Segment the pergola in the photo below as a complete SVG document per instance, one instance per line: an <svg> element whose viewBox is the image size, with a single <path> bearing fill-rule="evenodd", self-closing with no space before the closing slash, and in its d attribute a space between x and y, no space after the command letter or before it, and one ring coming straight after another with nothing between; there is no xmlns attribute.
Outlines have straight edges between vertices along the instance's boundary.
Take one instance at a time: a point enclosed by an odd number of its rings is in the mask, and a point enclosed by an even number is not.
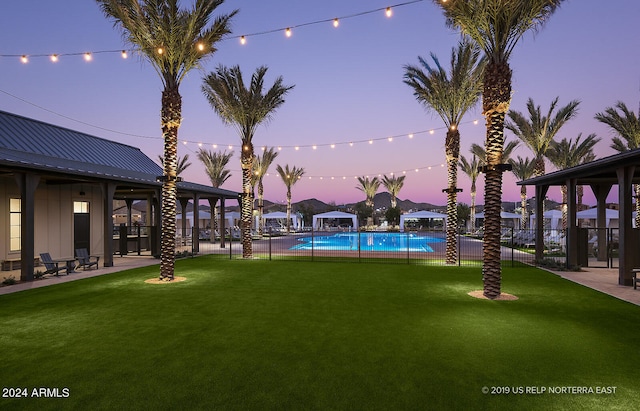
<svg viewBox="0 0 640 411"><path fill-rule="evenodd" d="M640 254L637 249L640 242L639 230L633 229L632 221L634 208L632 186L640 183L640 148L607 157L574 167L518 182L517 185L535 185L535 207L537 216L543 214L543 200L550 186L567 186L567 266L577 266L579 250L578 238L576 189L579 185L591 187L597 201L597 226L602 227L606 226L606 198L615 184L618 188L619 214L619 285L632 285L632 269L640 266ZM543 219L536 219L536 234L535 251L536 259L542 259L544 250L543 235ZM602 234L598 236L598 249L606 253L606 240Z"/></svg>

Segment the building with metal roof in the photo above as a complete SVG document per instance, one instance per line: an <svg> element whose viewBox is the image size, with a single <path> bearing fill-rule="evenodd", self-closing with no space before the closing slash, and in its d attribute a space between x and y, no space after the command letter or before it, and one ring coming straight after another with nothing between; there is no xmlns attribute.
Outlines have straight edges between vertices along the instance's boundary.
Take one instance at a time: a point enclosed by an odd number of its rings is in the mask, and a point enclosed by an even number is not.
<svg viewBox="0 0 640 411"><path fill-rule="evenodd" d="M144 224L150 227L152 232L158 233L161 221L160 200L162 184L158 179L163 173L162 168L137 148L0 110L0 196L3 200L0 204L0 261L20 261L22 281L33 279L34 259L42 252L48 252L53 256L73 256L75 248L88 248L91 254L100 255L105 267L113 264L114 245L113 236L113 200L124 200L130 208L133 201L146 200L148 205L147 220ZM225 199L238 199L238 192L187 182L178 182L177 198L184 208L189 200L198 205L200 200L207 200L212 204L219 200L223 211ZM149 247L153 250L159 250L160 235L148 237ZM198 250L197 235L194 239L194 249Z"/></svg>

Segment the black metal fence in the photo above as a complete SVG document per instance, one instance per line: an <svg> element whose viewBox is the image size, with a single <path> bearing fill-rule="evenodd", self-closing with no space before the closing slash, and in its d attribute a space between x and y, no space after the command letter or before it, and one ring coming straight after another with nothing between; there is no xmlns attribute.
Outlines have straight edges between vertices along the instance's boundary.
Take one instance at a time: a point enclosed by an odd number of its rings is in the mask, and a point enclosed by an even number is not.
<svg viewBox="0 0 640 411"><path fill-rule="evenodd" d="M341 260L345 261L414 264L437 264L441 265L446 263L446 234L441 230L404 232L370 231L306 231L293 233L269 232L260 237L254 236L252 242L252 254L254 258L274 260L291 260L312 261ZM195 253L207 253L225 254L232 258L236 258L242 255L242 246L239 233L227 233L224 248L221 248L219 237L213 241L206 235L199 235L199 245L197 251L193 245L176 249L180 252L189 251ZM460 233L456 237L457 258L455 265L479 265L482 260L482 237L472 236ZM517 261L534 264L534 249L519 249L504 244L501 249L503 263L512 264ZM193 229L192 236L198 235L197 229Z"/></svg>
<svg viewBox="0 0 640 411"><path fill-rule="evenodd" d="M270 230L261 236L252 235L252 254L254 258L273 260L291 260L312 261L340 260L356 262L397 263L408 264L446 264L446 234L441 230L427 230L400 232L378 231L305 231L292 233ZM616 268L618 263L618 228L580 228L578 232L578 265L586 267ZM242 256L241 234L239 229L227 230L223 245L218 235L212 236L209 230L192 228L176 235L176 253L193 255L202 254L217 254L228 255L230 259ZM529 264L541 264L535 258L536 229L524 230L506 227L501 230L501 257L503 264L513 265L517 262ZM156 256L157 227L130 226L114 226L115 253L119 255L149 253ZM481 233L474 235L459 233L456 237L456 266L480 265L483 257L483 239ZM566 230L545 229L543 233L544 249L544 260L552 259L561 265L566 265ZM192 241L197 237L199 242Z"/></svg>

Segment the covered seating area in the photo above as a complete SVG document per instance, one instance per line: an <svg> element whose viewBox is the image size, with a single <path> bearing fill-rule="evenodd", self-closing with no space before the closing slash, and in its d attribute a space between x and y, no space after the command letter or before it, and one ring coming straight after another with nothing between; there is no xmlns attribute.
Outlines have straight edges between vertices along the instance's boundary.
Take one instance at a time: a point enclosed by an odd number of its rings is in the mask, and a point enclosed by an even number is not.
<svg viewBox="0 0 640 411"><path fill-rule="evenodd" d="M640 267L640 254L638 250L640 243L640 230L633 228L634 196L632 186L640 183L640 148L596 160L588 163L518 182L518 185L535 185L535 207L537 215L543 215L543 201L550 187L566 185L568 194L567 213L568 224L567 229L567 266L572 267L579 265L579 228L577 224L577 186L590 187L596 198L596 226L605 228L607 221L606 200L613 187L616 186L619 206L619 256L618 285L632 286L633 280L633 269ZM542 260L544 253L543 230L543 218L536 221L536 234L535 251L536 259ZM606 245L606 237L598 236L598 250L604 250Z"/></svg>
<svg viewBox="0 0 640 411"><path fill-rule="evenodd" d="M343 228L348 228L352 230L358 230L358 224L357 215L339 211L332 211L314 215L312 219L312 225L314 229L319 231L323 230L327 230ZM351 225L345 225L345 220L350 221Z"/></svg>
<svg viewBox="0 0 640 411"><path fill-rule="evenodd" d="M406 213L401 215L399 224L400 228L400 232L405 230L405 225L410 221L418 222L421 220L441 220L443 227L446 226L446 222L447 216L444 214L434 212L426 211L419 211L411 213Z"/></svg>

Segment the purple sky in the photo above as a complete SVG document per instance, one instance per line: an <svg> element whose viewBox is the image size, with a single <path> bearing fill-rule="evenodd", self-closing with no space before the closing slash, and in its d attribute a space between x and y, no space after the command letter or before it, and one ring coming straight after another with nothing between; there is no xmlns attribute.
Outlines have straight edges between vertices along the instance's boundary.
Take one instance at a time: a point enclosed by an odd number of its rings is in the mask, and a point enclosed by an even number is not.
<svg viewBox="0 0 640 411"><path fill-rule="evenodd" d="M210 184L195 154L199 143L206 148L234 146L233 175L223 188L240 190L239 137L233 128L225 126L209 106L200 89L203 76L219 65L240 65L247 78L259 65L268 65L269 85L278 74L295 87L269 124L258 129L253 144L284 147L265 180L265 197L274 202L285 202L286 190L275 170L275 164L305 167L307 175L293 187L293 202L312 197L339 204L364 200L354 177L406 172L406 181L399 198L444 205L446 180L443 122L436 115L426 112L402 81L404 64L417 64L417 57L434 52L446 67L459 35L446 27L442 13L430 0L395 8L391 19L382 12L341 20L337 29L330 22L297 28L290 39L281 32L249 37L243 46L236 37L220 42L218 52L199 70L192 71L182 84L183 122L179 132L181 155L189 154L193 164L183 176L189 181ZM154 160L162 151L159 115L162 84L153 68L136 57L123 60L118 53L95 54L92 62L85 62L81 56L63 56L54 64L46 57L31 57L28 65L9 55L59 54L122 49L124 45L120 34L90 0L66 0L62 8L57 1L23 0L19 2L3 2L0 14L0 109L139 147ZM545 111L557 95L561 106L576 98L582 101L579 115L561 130L559 138L595 133L603 139L596 148L599 157L612 155L610 131L592 117L620 99L636 112L640 101L640 36L637 29L640 7L638 0L568 0L537 35L527 34L519 43L510 61L513 72L513 98L511 108L523 112L529 96ZM322 2L227 0L219 12L241 9L233 23L233 37L359 13L402 2L383 0L326 0ZM471 143L484 144L484 123L478 108L466 116L461 130L462 154L468 156ZM519 201L519 188L510 172L504 178L503 201ZM469 203L469 178L459 172L459 201ZM478 203L483 204L483 177L478 180ZM515 154L532 157L524 145ZM590 190L586 190L586 203L595 203ZM559 190L551 189L549 196L559 200ZM507 140L515 138L507 130Z"/></svg>

